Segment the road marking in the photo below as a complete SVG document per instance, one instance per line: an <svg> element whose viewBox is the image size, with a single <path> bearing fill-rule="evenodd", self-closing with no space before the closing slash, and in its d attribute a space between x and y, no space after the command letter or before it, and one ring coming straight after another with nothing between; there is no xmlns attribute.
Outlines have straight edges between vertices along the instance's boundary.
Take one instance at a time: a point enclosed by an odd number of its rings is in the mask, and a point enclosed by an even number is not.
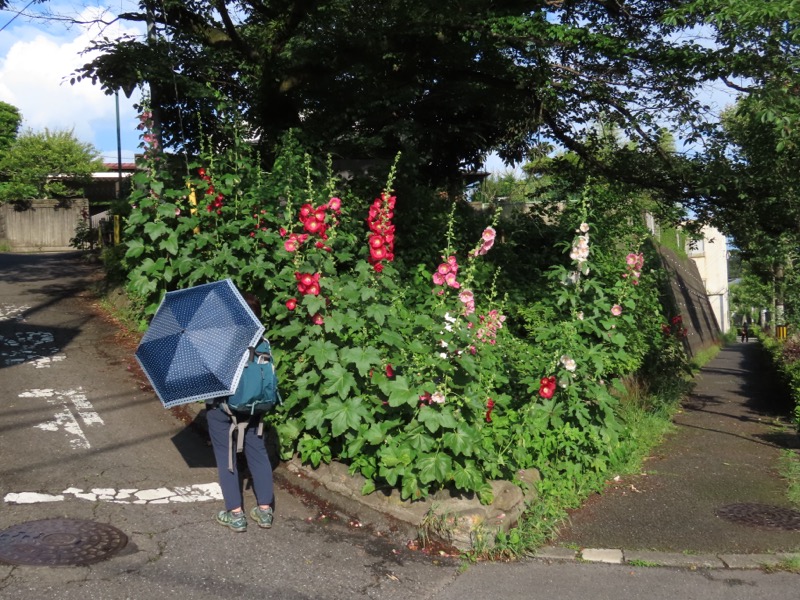
<svg viewBox="0 0 800 600"><path fill-rule="evenodd" d="M219 483L210 483L169 488L141 489L127 488L118 490L111 488L94 488L88 491L78 488L69 487L59 494L52 495L34 492L7 493L3 500L9 504L32 504L65 501L68 497L95 502L106 502L124 504L155 504L201 502L223 499Z"/></svg>
<svg viewBox="0 0 800 600"><path fill-rule="evenodd" d="M76 390L57 391L49 388L43 389L31 389L18 395L22 398L45 398L49 404L57 406L60 410L55 413L53 420L33 426L44 431L56 432L62 430L70 437L69 442L72 449L89 449L91 446L81 426L81 420L85 426L103 425L105 423L80 389Z"/></svg>

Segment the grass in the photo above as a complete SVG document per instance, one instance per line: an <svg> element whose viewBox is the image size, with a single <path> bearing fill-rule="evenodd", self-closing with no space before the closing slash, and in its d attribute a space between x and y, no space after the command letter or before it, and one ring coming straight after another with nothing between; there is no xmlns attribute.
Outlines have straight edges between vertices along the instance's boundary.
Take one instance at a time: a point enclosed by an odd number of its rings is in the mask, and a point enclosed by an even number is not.
<svg viewBox="0 0 800 600"><path fill-rule="evenodd" d="M629 561L625 564L632 566L643 567L657 567L661 566L660 564L655 562L638 559L634 559Z"/></svg>
<svg viewBox="0 0 800 600"><path fill-rule="evenodd" d="M796 574L800 574L800 555L794 555L785 558L776 564L767 565L763 565L763 570L768 573L781 572L788 572Z"/></svg>
<svg viewBox="0 0 800 600"><path fill-rule="evenodd" d="M780 474L787 482L787 499L795 506L800 506L800 456L793 450L785 449L782 453L779 459L778 468Z"/></svg>

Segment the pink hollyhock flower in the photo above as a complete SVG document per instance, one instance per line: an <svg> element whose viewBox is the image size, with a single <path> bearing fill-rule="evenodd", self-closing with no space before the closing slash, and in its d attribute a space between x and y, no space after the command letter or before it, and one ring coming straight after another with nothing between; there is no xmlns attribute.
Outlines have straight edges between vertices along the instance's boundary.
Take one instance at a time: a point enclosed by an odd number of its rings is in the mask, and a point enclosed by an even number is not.
<svg viewBox="0 0 800 600"><path fill-rule="evenodd" d="M337 197L334 197L329 200L328 204L328 208L336 212L340 212L342 200Z"/></svg>
<svg viewBox="0 0 800 600"><path fill-rule="evenodd" d="M444 285L445 281L443 276L437 271L437 272L433 274L432 279L433 279L433 283L438 286L443 285Z"/></svg>
<svg viewBox="0 0 800 600"><path fill-rule="evenodd" d="M290 252L294 252L298 249L297 246L297 241L293 239L289 239L284 242L284 247L286 251Z"/></svg>
<svg viewBox="0 0 800 600"><path fill-rule="evenodd" d="M447 284L449 286L457 289L460 288L460 283L456 279L456 274L451 272L445 275L445 281Z"/></svg>
<svg viewBox="0 0 800 600"><path fill-rule="evenodd" d="M287 234L287 230L284 228L282 226L279 230L279 234L281 237L285 237Z"/></svg>
<svg viewBox="0 0 800 600"><path fill-rule="evenodd" d="M464 290L459 293L459 298L462 303L467 304L474 301L474 293L470 290Z"/></svg>
<svg viewBox="0 0 800 600"><path fill-rule="evenodd" d="M436 391L431 397L431 401L432 403L443 404L445 401L445 395L441 392Z"/></svg>
<svg viewBox="0 0 800 600"><path fill-rule="evenodd" d="M494 228L488 227L482 232L482 239L486 242L493 242L496 236L496 232Z"/></svg>
<svg viewBox="0 0 800 600"><path fill-rule="evenodd" d="M590 227L587 223L584 222L580 224L579 228L580 232L585 233L586 233L589 231Z"/></svg>
<svg viewBox="0 0 800 600"><path fill-rule="evenodd" d="M632 266L636 265L637 259L637 255L633 253L629 253L626 257L626 261L627 265Z"/></svg>
<svg viewBox="0 0 800 600"><path fill-rule="evenodd" d="M443 276L451 272L451 268L450 264L446 263L442 263L437 267L437 272Z"/></svg>
<svg viewBox="0 0 800 600"><path fill-rule="evenodd" d="M615 316L620 316L622 313L622 307L618 304L616 304L612 306L611 310L611 314Z"/></svg>

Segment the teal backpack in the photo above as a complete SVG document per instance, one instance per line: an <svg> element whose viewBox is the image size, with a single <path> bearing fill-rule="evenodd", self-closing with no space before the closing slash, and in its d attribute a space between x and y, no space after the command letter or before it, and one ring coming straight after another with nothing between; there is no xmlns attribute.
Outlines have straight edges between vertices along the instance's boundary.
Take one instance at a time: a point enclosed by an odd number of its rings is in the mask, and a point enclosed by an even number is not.
<svg viewBox="0 0 800 600"><path fill-rule="evenodd" d="M233 472L233 433L237 431L236 453L241 453L243 449L245 430L252 416L258 416L260 420L257 433L259 437L263 437L263 416L282 401L279 391L269 342L265 339L256 346L248 348L249 358L245 366L234 394L219 405L231 418L232 422L230 431L229 460L228 469Z"/></svg>

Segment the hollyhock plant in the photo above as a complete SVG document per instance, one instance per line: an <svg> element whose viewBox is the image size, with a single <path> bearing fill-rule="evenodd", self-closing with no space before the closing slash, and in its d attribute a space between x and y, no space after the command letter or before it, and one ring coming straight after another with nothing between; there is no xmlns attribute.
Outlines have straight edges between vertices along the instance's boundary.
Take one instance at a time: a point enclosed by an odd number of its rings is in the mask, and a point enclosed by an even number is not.
<svg viewBox="0 0 800 600"><path fill-rule="evenodd" d="M384 261L389 262L394 261L394 239L395 227L391 221L393 217L396 200L396 196L390 196L384 192L380 197L375 199L369 210L367 221L370 232L368 243L370 251L369 261L373 268L378 273L382 272Z"/></svg>

